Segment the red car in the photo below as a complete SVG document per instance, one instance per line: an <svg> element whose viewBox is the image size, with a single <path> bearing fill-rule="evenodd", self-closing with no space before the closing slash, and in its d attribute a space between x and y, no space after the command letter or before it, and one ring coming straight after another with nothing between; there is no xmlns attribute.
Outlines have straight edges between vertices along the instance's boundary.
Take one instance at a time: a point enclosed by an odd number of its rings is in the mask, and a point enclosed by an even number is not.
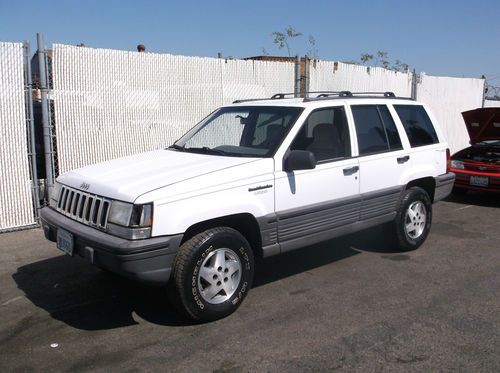
<svg viewBox="0 0 500 373"><path fill-rule="evenodd" d="M469 133L471 146L458 152L451 157L451 171L455 173L456 177L454 187L454 192L464 192L467 190L474 190L494 192L500 192L500 108L483 108L464 112L462 113L467 129Z"/></svg>

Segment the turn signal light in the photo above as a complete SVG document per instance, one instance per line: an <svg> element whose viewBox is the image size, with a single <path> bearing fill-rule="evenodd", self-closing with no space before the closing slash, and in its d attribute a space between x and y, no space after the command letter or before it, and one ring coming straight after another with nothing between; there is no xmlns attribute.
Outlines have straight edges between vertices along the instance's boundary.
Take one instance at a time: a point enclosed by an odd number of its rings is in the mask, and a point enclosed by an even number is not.
<svg viewBox="0 0 500 373"><path fill-rule="evenodd" d="M446 150L446 171L447 173L450 172L451 168L451 155L450 150L448 147Z"/></svg>

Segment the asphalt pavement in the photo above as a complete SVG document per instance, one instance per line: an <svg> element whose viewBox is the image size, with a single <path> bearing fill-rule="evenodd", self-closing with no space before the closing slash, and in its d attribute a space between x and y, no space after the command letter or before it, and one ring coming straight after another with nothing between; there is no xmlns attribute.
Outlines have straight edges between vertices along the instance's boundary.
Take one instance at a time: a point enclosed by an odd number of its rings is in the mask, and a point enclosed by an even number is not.
<svg viewBox="0 0 500 373"><path fill-rule="evenodd" d="M395 253L384 238L382 229L376 228L258 262L254 287L238 311L226 319L204 324L195 324L177 314L168 303L164 289L144 286L94 268L81 259L64 256L52 243L45 240L40 229L0 234L0 372L49 371L75 372L88 371L124 372L145 371L228 372L301 371L410 372L450 371L473 372L500 372L500 197L471 194L464 197L450 199L434 205L433 228L425 244L417 252Z"/></svg>

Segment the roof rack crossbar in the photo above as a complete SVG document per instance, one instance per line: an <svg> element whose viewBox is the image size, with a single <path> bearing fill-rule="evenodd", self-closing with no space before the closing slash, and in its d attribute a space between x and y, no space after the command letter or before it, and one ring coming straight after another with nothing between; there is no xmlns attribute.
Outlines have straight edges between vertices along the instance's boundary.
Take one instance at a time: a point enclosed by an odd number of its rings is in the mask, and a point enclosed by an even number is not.
<svg viewBox="0 0 500 373"><path fill-rule="evenodd" d="M352 96L352 93L349 91L325 91L325 92L320 94L315 98L324 98L334 96L342 96L340 97ZM319 93L317 92L308 92L311 93Z"/></svg>
<svg viewBox="0 0 500 373"><path fill-rule="evenodd" d="M277 93L272 96L271 95L271 99L282 99L286 98L285 96L293 95L294 97L295 93Z"/></svg>
<svg viewBox="0 0 500 373"><path fill-rule="evenodd" d="M381 95L384 97L388 97L393 98L397 96L392 92L390 91L386 91L384 92L353 92L354 95L369 95L373 96L377 95Z"/></svg>
<svg viewBox="0 0 500 373"><path fill-rule="evenodd" d="M381 95L384 97L389 97L393 98L397 96L392 92L359 92L343 91L339 91L337 92L331 92L323 93L317 96L319 98L332 96L336 95L344 97L347 96L351 97L352 96L357 95L355 96L364 95L368 95L372 96Z"/></svg>

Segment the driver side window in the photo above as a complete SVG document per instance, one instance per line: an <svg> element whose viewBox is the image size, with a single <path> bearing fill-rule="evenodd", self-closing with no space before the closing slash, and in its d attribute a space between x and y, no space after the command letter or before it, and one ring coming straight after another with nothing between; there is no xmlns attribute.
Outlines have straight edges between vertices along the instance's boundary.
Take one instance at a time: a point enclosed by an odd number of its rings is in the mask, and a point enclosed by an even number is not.
<svg viewBox="0 0 500 373"><path fill-rule="evenodd" d="M351 157L351 149L348 125L344 107L333 107L331 108L324 108L313 111L309 116L305 122L291 145L291 150L304 150L311 151L315 156L317 162L323 162Z"/></svg>

